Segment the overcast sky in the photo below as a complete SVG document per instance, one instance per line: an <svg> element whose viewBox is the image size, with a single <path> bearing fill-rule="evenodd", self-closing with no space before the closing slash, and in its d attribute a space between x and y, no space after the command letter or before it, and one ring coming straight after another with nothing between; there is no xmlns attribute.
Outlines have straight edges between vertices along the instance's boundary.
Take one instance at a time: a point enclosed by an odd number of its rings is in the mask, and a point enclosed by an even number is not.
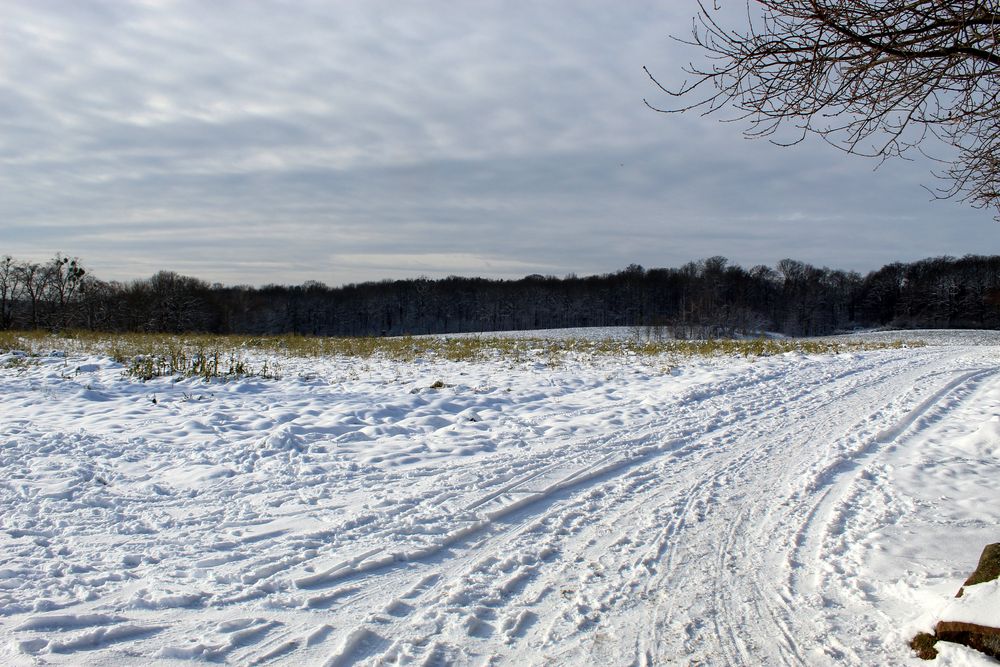
<svg viewBox="0 0 1000 667"><path fill-rule="evenodd" d="M125 280L166 269L225 283L341 283L407 276L589 274L618 270L631 263L660 268L718 254L746 266L792 257L819 265L867 271L888 262L933 256L1000 253L1000 227L989 214L952 202L933 202L921 185L934 185L929 162L891 162L875 172L871 161L845 155L814 140L790 149L741 138L740 126L698 117L656 114L642 100L665 104L641 69L647 65L664 83L678 83L690 54L668 36L689 34L694 1L404 2L400 0L136 0L0 0L0 254L41 261L59 251L79 258L100 278Z"/></svg>

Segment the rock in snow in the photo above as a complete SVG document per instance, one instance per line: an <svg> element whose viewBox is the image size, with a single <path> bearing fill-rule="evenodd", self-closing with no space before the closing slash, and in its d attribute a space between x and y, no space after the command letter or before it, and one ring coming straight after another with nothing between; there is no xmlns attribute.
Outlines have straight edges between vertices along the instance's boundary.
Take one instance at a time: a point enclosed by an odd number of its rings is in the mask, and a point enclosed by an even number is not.
<svg viewBox="0 0 1000 667"><path fill-rule="evenodd" d="M986 546L983 551L977 568L958 592L956 599L942 611L940 620L934 629L938 639L965 645L991 656L1000 658L1000 542Z"/></svg>

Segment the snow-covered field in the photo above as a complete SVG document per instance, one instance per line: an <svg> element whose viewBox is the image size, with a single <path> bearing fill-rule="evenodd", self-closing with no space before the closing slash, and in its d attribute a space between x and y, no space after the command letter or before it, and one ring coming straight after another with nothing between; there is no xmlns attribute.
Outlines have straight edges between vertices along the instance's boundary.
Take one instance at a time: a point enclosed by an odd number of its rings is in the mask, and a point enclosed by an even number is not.
<svg viewBox="0 0 1000 667"><path fill-rule="evenodd" d="M928 347L822 355L789 354L752 360L729 358L690 359L677 366L659 358L611 356L564 361L554 367L537 358L478 362L282 359L282 380L246 379L224 383L124 380L121 367L106 358L78 355L0 359L0 664L176 665L210 661L239 665L459 664L664 665L921 665L905 644L916 631L929 629L974 566L984 544L1000 541L1000 340L996 334L933 332ZM995 664L964 648L942 644L938 665Z"/></svg>

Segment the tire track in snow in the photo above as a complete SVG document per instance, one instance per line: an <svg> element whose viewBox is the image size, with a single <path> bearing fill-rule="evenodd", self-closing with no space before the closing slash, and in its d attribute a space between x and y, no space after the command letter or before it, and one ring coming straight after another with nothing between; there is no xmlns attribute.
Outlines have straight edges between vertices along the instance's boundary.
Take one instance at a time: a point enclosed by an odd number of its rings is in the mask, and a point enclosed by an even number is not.
<svg viewBox="0 0 1000 667"><path fill-rule="evenodd" d="M508 515L550 498L554 494L621 470L643 464L652 457L663 455L679 447L678 455L685 454L692 446L685 444L692 434L703 430L704 415L702 405L712 400L728 401L746 392L756 395L761 384L782 380L786 375L780 371L773 371L765 375L750 378L740 375L717 387L696 390L700 395L697 409L686 408L690 422L686 427L677 428L677 416L669 415L641 426L642 435L622 438L621 434L611 443L600 443L591 448L589 441L575 442L550 451L549 455L520 472L520 479L488 493L465 507L465 511L476 511L476 516L463 517L464 527L448 533L438 542L411 551L390 546L342 556L328 568L319 573L304 575L294 581L301 589L325 586L369 572L382 572L387 569L404 567L413 562L431 558L461 542L474 538ZM546 473L563 470L562 475L549 484L531 488L525 486ZM737 423L744 416L725 414L707 428L719 431L727 424ZM583 463L574 466L558 463L561 458L584 459ZM862 372L855 367L844 372L842 378ZM797 388L802 395L812 391L812 386ZM656 444L663 436L665 430L667 442ZM396 534L390 527L385 532ZM781 409L782 402L774 409Z"/></svg>
<svg viewBox="0 0 1000 667"><path fill-rule="evenodd" d="M774 642L780 655L772 655L769 660L786 664L809 664L812 660L795 647L803 635L801 629L792 629L789 622L795 615L789 601L794 598L801 605L801 593L796 590L792 582L794 571L789 567L787 590L764 591L760 574L762 568L745 568L746 582L755 593L750 599L751 606L748 611L745 600L741 613L726 620L729 626L745 628L762 618L769 619L771 627L779 633L784 641ZM942 398L957 387L990 371L977 370L961 373L892 425L863 437L863 446L843 451L831 466L835 470L842 468L846 460L854 464L888 442L886 433L899 434L914 423ZM762 547L768 539L775 540L777 527L764 523L769 526L767 536L762 531L756 548L743 546L736 550L745 553L767 553ZM848 416L838 409L813 430L828 430L834 423L851 424L850 419L840 421ZM748 523L746 512L741 512L728 535L730 544L734 535L746 528ZM808 522L817 513L807 502L787 515L791 519L804 513ZM715 590L723 598L730 597L739 587L722 584ZM812 482L812 496L820 493L819 503L830 496L820 483ZM788 559L789 563L804 563L800 548L795 545ZM790 544L802 545L802 534L810 529L802 524ZM742 653L737 656L730 649L727 661L733 663L744 662L746 657ZM732 647L740 641L730 633L720 633ZM767 628L763 626L748 633L760 637L766 636ZM818 473L816 480L822 480L828 473L829 468ZM732 603L722 605L721 609L732 610L738 606ZM720 561L718 572L725 573Z"/></svg>
<svg viewBox="0 0 1000 667"><path fill-rule="evenodd" d="M956 409L974 393L984 381L995 376L1000 369L994 367L974 370L954 371L952 379L895 422L869 438L870 446L859 450L851 465L835 467L831 475L829 469L823 471L820 477L825 485L823 492L809 508L799 533L795 558L806 565L817 564L800 572L789 573L788 584L790 590L799 590L802 595L818 596L838 608L848 603L842 596L844 588L842 581L853 577L849 552L866 538L869 532L897 519L902 509L893 507L897 502L879 461L899 444L913 437ZM830 657L837 658L847 651L855 662L864 663L868 658L856 655L849 646L838 643ZM863 602L863 592L854 592L858 602ZM880 496L874 503L868 499L873 493Z"/></svg>
<svg viewBox="0 0 1000 667"><path fill-rule="evenodd" d="M815 544L817 536L828 532L829 515L847 492L849 486L863 470L861 463L872 454L877 454L893 443L922 418L934 411L939 403L950 394L968 384L974 385L986 377L996 373L998 369L978 369L974 370L956 371L954 377L895 422L884 428L861 438L859 446L845 452L840 452L830 461L822 462L822 466L813 473L806 487L813 496L813 502L804 506L805 517L795 537L795 559L804 563L808 560L798 555L803 552L819 553L819 546ZM819 522L820 528L814 527Z"/></svg>
<svg viewBox="0 0 1000 667"><path fill-rule="evenodd" d="M683 529L688 516L697 504L697 496L712 484L736 470L742 468L755 454L760 458L759 448L746 452L719 469L717 465L715 471L707 475L699 475L694 486L688 489L680 512L675 514L672 520L672 524L668 526L667 532L672 532ZM867 383L872 386L881 385L885 380L883 374L886 369L877 369ZM911 370L904 364L899 364L897 368L888 375L899 375ZM823 404L827 406L835 404L839 397L838 393L829 399ZM807 405L795 405L797 411L809 410ZM739 653L730 653L730 657L726 662L733 662L737 660L733 656ZM796 426L792 424L786 429L789 433L794 432ZM666 614L668 623L671 613L669 605ZM669 589L670 577L669 571L666 576L667 585ZM677 549L667 549L667 554L672 555ZM663 584L664 577L657 577L658 583ZM667 561L672 571L672 557ZM830 419L841 417L843 415L833 415ZM857 387L853 387L844 391L854 391ZM736 533L735 528L728 533L732 535ZM691 571L685 570L682 574L687 575ZM662 625L662 621L658 620L656 625ZM658 550L662 553L662 545ZM745 617L739 622L745 622ZM701 498L704 505L705 500Z"/></svg>
<svg viewBox="0 0 1000 667"><path fill-rule="evenodd" d="M552 489L561 491L566 489L566 484L573 481L582 475L578 473L568 475L554 485ZM524 527L524 521L513 525L507 532L512 532ZM634 439L624 443L628 446L634 445ZM480 551L484 549L483 544L477 544L477 550ZM513 490L508 487L504 487L505 491ZM384 576L385 573L379 572L380 576ZM534 474L532 477L538 476ZM517 509L524 509L522 508L514 508ZM749 382L747 386L751 384ZM734 417L737 419L740 417ZM481 503L475 503L478 505ZM497 518L503 518L502 516Z"/></svg>
<svg viewBox="0 0 1000 667"><path fill-rule="evenodd" d="M466 527L449 533L436 544L409 552L396 550L388 553L371 551L355 556L348 556L320 574L303 576L298 581L306 587L331 584L343 578L349 578L362 573L392 567L402 567L414 561L429 558L461 541L471 538L489 528L492 522L524 507L542 500L568 487L574 477L585 473L596 465L592 463L571 473L547 488L532 492L524 492L518 500L486 512L484 517L471 518ZM782 377L782 372L775 372L763 378L748 379L742 376L705 394L704 400L730 394L730 390L756 389L761 381L771 381ZM469 507L474 509L507 492L514 491L514 487L502 487L498 494L492 493ZM537 476L553 466L544 462L525 475L525 479ZM632 458L611 462L610 469L625 465L634 465L643 461ZM617 448L620 450L641 444L641 440L632 439ZM572 447L578 449L586 447L580 443L573 443ZM603 474L609 471L601 468L593 474ZM861 372L857 369L851 369L848 374ZM276 572L280 572L282 568L275 568ZM392 533L391 527L386 531Z"/></svg>
<svg viewBox="0 0 1000 667"><path fill-rule="evenodd" d="M750 426L778 413L782 410L782 406L788 401L787 396L775 403L773 407L765 413L759 414L747 421L742 413L733 419L733 423L738 424L743 420L743 432L751 431ZM675 523L672 530L679 531L683 530L684 522L694 503L694 499L697 494L706 484L702 483L689 490L686 503ZM716 434L723 429L717 429L689 444L689 452L679 448L672 453L683 460L685 455L694 455L705 446L703 441L711 434ZM737 470L753 452L740 457L728 466L725 471ZM874 370L875 382L881 377L885 370L874 365L869 370ZM908 367L901 363L901 367L895 372L904 372ZM854 369L844 377L858 374L859 370ZM606 484L614 479L600 479L601 484ZM662 461L645 462L654 465L658 463L662 465ZM798 395L809 395L809 389ZM556 512L548 512L548 516L553 516ZM706 460L706 456L702 455L699 460ZM514 528L523 527L522 523ZM483 549L482 544L478 548Z"/></svg>
<svg viewBox="0 0 1000 667"><path fill-rule="evenodd" d="M718 630L717 635L721 636L725 633L721 626L726 626L725 634L729 636L729 642L721 641L722 649L728 657L723 661L737 664L745 661L746 657L741 643L737 643L732 634L728 632L729 628L744 626L757 615L751 612L735 616L723 622L715 615ZM781 662L806 663L795 647L795 643L786 625L780 622L782 615L788 615L788 607L779 594L772 596L780 602L776 605L770 605L765 613L763 609L758 615L763 618L771 617L778 620L779 629L784 637L788 654L785 658L777 657ZM738 468L758 451L752 449L747 455L725 467L721 472L713 474L709 477L713 482L726 476L734 467ZM746 516L746 512L740 512L727 532L728 538L723 544L731 544L734 536L740 531L740 516ZM771 596L763 594L760 586L755 584L756 599L767 601ZM739 553L747 553L748 549L734 549L723 546L719 550L720 554L732 551ZM825 421L829 424L835 421L844 422L844 414L835 414ZM795 408L801 413L805 408L815 416L815 409L800 405ZM700 482L691 493L708 486L707 482ZM725 571L721 557L716 568L716 572ZM715 592L726 591L727 587L716 584ZM824 404L824 407L836 404L837 396ZM877 375L873 378L876 383L880 384L885 380ZM908 370L904 367L896 369L895 376ZM669 622L672 605L668 605L666 616ZM684 508L690 508L692 504L689 496ZM767 628L756 636L767 636ZM847 390L851 392L856 391L857 387ZM661 625L658 619L654 625ZM773 434L769 434L769 439L773 438ZM876 392L873 398L878 398Z"/></svg>
<svg viewBox="0 0 1000 667"><path fill-rule="evenodd" d="M516 651L534 641L541 652L554 649L538 632L547 626L550 600L563 597L553 573L575 574L564 556L599 547L580 544L581 535L627 528L636 519L667 518L657 512L668 506L670 522L646 554L661 583L666 575L675 584L692 573L676 547L705 525L724 524L710 515L729 496L719 495L736 477L770 470L754 463L775 454L773 448L746 452L755 434L773 421L794 432L797 424L782 420L785 408L817 410L828 384L841 385L906 372L912 360L900 357L888 364L868 358L837 372L837 363L823 362L822 372L808 370L786 388L786 370L757 373L745 369L731 382L664 401L661 413L631 409L630 414L643 417L610 439L578 438L504 461L502 468L478 478L476 498L461 493L462 475L483 463L455 467L439 476L440 488L405 499L399 514L386 521L347 530L331 550L320 544L325 534L334 540L333 529L233 544L231 552L248 558L218 563L230 581L220 591L252 587L256 601L217 597L225 606L191 614L178 612L169 633L178 640L197 635L209 616L221 624L243 617L264 619L237 630L240 641L219 658L241 663L291 662L323 654L334 660L377 660L379 655L402 654L395 635L409 630L428 639L413 655L471 661L475 655L458 649ZM341 558L361 563L378 558L374 552L359 560L341 546L357 537L367 539L364 550L406 554L405 547L391 541L405 521L453 528L456 509L489 519L491 523L415 560L393 560L386 568L346 573L346 577L314 581L317 596L352 587L354 592L332 598L329 611L337 626L320 633L316 614L293 608L302 601L289 568ZM612 591L594 584L589 591L577 590L568 602L587 608L578 618L608 617L601 595L613 600ZM401 589L418 574L439 577L413 598L392 609ZM529 553L533 563L491 562L483 553ZM730 545L741 535L735 526L753 523L751 513L736 514L727 535ZM655 643L635 642L643 658L653 662ZM626 556L644 547L641 539L617 549ZM406 476L385 473L381 482L402 486ZM596 627L593 622L567 637L570 644ZM718 638L717 642L733 661L739 649ZM448 603L446 597L465 593L469 604ZM470 607L483 610L481 618L461 615ZM434 633L412 629L428 622ZM942 354L922 352L925 362ZM724 607L732 602L725 597L714 604ZM386 620L367 620L369 612ZM559 468L560 459L576 463ZM621 561L638 572L638 564ZM318 631L316 643L305 641ZM714 474L718 465L728 474ZM728 565L721 558L715 568Z"/></svg>
<svg viewBox="0 0 1000 667"><path fill-rule="evenodd" d="M719 545L712 578L715 582L714 592L717 613L712 616L716 636L729 664L747 664L752 662L750 653L737 628L745 635L764 637L770 628L778 654L768 657L776 664L807 664L789 620L792 610L779 591L766 591L760 581L760 573L767 570L762 562L740 569L738 577L731 574L736 554L752 559L762 553L762 544L748 545L737 540L737 535L753 534L753 518L747 505L739 507ZM875 398L875 389L886 377L878 375L873 383L855 384L838 395L828 397L818 404L807 408L816 424L804 441L816 441L818 433L830 436L858 417L851 410L837 409L843 395L852 396L852 406L860 402L856 394L863 392ZM749 451L741 463L761 462L761 458L772 458L776 443L782 445L783 451L799 441L797 424L770 433L761 445ZM734 593L742 589L745 594L738 600ZM833 414L820 416L832 409ZM770 491L759 496L772 496ZM747 627L757 625L752 630Z"/></svg>

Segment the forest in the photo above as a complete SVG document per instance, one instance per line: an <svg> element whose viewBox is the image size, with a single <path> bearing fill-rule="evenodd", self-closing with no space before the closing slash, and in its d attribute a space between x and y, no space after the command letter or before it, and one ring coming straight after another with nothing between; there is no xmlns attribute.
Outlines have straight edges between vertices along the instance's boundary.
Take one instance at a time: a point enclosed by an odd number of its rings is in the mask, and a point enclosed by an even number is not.
<svg viewBox="0 0 1000 667"><path fill-rule="evenodd" d="M57 255L48 262L20 261L8 255L0 257L0 329L81 329L117 332L197 332L259 335L288 333L318 336L381 336L599 326L645 327L679 337L717 337L773 331L795 336L821 335L872 327L913 328L1000 328L1000 256L936 257L910 263L893 263L864 275L784 259L773 268L761 265L746 269L718 256L672 268L649 268L633 264L618 272L584 277L532 275L515 280L457 277L390 280L331 287L311 280L301 285L227 286L167 271L129 282L104 281L88 272L80 259Z"/></svg>

